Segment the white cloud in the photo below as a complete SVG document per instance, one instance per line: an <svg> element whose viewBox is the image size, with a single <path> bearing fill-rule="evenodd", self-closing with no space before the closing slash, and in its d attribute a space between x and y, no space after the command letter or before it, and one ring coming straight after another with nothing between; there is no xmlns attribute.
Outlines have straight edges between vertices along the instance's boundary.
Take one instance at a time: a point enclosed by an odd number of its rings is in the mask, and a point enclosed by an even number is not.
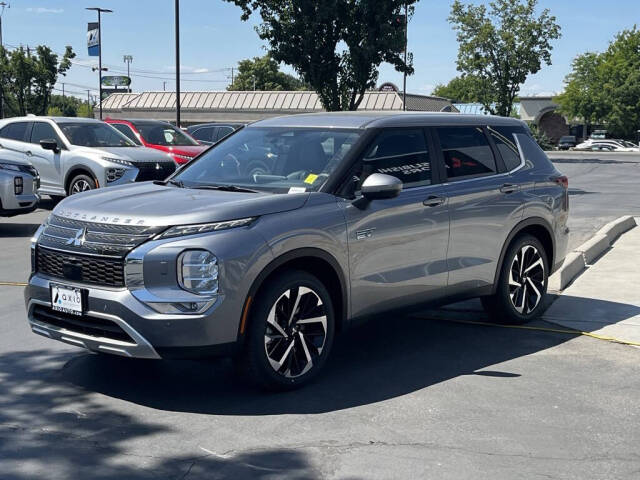
<svg viewBox="0 0 640 480"><path fill-rule="evenodd" d="M435 85L431 84L424 84L418 88L419 91L424 92L427 94L431 94L433 91L435 87ZM409 87L407 90L409 91Z"/></svg>
<svg viewBox="0 0 640 480"><path fill-rule="evenodd" d="M60 9L41 7L30 7L26 9L27 12L38 13L36 14L51 13L56 14L63 13L65 9Z"/></svg>
<svg viewBox="0 0 640 480"><path fill-rule="evenodd" d="M193 68L193 73L208 73L209 71L209 69L207 68L195 68L194 70Z"/></svg>

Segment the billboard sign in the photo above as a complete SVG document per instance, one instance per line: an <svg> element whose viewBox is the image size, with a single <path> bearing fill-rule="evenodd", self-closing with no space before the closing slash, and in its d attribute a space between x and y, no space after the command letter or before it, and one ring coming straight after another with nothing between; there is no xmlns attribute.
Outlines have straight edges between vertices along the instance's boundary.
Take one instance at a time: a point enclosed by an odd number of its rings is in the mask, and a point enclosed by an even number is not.
<svg viewBox="0 0 640 480"><path fill-rule="evenodd" d="M89 22L88 25L87 37L88 55L91 56L100 56L99 31L99 24L96 22Z"/></svg>
<svg viewBox="0 0 640 480"><path fill-rule="evenodd" d="M130 86L131 82L130 77L124 76L103 76L102 79L102 86L121 87L126 87Z"/></svg>
<svg viewBox="0 0 640 480"><path fill-rule="evenodd" d="M399 92L399 91L398 87L394 84L390 82L385 82L378 87L378 91L385 92Z"/></svg>

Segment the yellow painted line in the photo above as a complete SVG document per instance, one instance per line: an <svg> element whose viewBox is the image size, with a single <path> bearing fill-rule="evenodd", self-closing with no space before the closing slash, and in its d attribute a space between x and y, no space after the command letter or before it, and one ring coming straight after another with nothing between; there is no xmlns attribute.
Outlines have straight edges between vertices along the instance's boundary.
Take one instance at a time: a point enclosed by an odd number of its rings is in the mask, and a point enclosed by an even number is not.
<svg viewBox="0 0 640 480"><path fill-rule="evenodd" d="M562 329L546 327L538 327L523 325L514 325L500 324L478 321L454 320L449 320L437 319L441 321L464 324L517 329L529 330L565 334L579 335L586 336L600 340L627 345L640 347L640 343L618 339L618 338L602 335L584 331L569 329Z"/></svg>
<svg viewBox="0 0 640 480"><path fill-rule="evenodd" d="M17 282L6 282L0 281L0 286L11 286L24 287L28 285L27 283Z"/></svg>

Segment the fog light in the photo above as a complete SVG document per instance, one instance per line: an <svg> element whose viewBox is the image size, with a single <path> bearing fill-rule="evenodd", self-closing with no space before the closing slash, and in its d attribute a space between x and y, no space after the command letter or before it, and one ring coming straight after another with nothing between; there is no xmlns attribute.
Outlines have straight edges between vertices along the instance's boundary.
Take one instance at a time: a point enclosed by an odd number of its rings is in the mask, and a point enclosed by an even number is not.
<svg viewBox="0 0 640 480"><path fill-rule="evenodd" d="M109 168L108 170L107 168L106 177L108 183L116 181L121 178L124 174L125 170L124 168Z"/></svg>
<svg viewBox="0 0 640 480"><path fill-rule="evenodd" d="M210 300L198 302L187 302L169 303L151 302L147 304L157 312L164 314L198 314L205 311L215 302L215 298Z"/></svg>

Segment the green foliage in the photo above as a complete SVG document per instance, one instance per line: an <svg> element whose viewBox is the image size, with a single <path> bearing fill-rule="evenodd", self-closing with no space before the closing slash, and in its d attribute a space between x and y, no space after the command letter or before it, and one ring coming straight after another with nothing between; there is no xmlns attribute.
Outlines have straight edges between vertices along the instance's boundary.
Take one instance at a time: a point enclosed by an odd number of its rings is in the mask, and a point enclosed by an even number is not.
<svg viewBox="0 0 640 480"><path fill-rule="evenodd" d="M234 79L233 84L228 87L228 90L253 90L255 85L256 90L272 91L291 90L304 90L310 88L301 81L293 76L280 71L278 63L268 55L261 57L255 57L251 59L242 60L239 64L238 73Z"/></svg>
<svg viewBox="0 0 640 480"><path fill-rule="evenodd" d="M47 114L48 116L52 116L59 117L66 116L63 112L61 108L56 106L50 106L48 109Z"/></svg>
<svg viewBox="0 0 640 480"><path fill-rule="evenodd" d="M51 95L49 111L53 108L55 108L61 112L61 116L70 117L74 117L78 116L78 110L83 103L83 101L73 96ZM49 115L53 115L50 112Z"/></svg>
<svg viewBox="0 0 640 480"><path fill-rule="evenodd" d="M40 45L33 50L20 47L10 52L0 46L0 93L4 100L4 116L17 115L25 115L29 113L43 115L48 111L53 87L57 81L59 75L65 75L71 65L71 60L75 55L70 46L66 47L63 57L59 60L58 56L48 47Z"/></svg>
<svg viewBox="0 0 640 480"><path fill-rule="evenodd" d="M92 118L94 117L93 106L88 104L87 102L83 102L78 108L77 111L77 116L79 117Z"/></svg>
<svg viewBox="0 0 640 480"><path fill-rule="evenodd" d="M433 95L440 96L451 100L456 103L476 103L481 102L480 98L480 94L483 90L481 79L472 75L464 75L455 77L446 84L437 84L433 91Z"/></svg>
<svg viewBox="0 0 640 480"><path fill-rule="evenodd" d="M550 138L533 123L529 123L529 127L533 137L541 148L546 151L553 150L554 146Z"/></svg>
<svg viewBox="0 0 640 480"><path fill-rule="evenodd" d="M395 18L403 13L406 3L411 13L417 0L287 0L225 0L241 7L243 20L247 20L253 12L259 12L263 22L256 28L260 38L268 42L270 56L276 61L292 66L318 94L325 109L330 111L343 110L356 110L368 89L374 88L378 79L378 67L384 62L393 65L397 71L412 74L413 70L410 58L405 65L403 58L405 39L404 23L398 25Z"/></svg>
<svg viewBox="0 0 640 480"><path fill-rule="evenodd" d="M457 63L458 70L464 74L473 76L479 79L478 101L491 113L503 116L510 116L521 85L526 81L528 75L537 73L541 68L543 63L551 65L551 41L560 38L560 28L554 16L546 8L536 17L537 0L496 0L489 3L489 10L486 6L465 5L459 0L453 3L449 19L457 33L459 48Z"/></svg>
<svg viewBox="0 0 640 480"><path fill-rule="evenodd" d="M635 28L618 33L605 52L601 53L588 52L576 57L572 64L573 70L565 79L565 91L555 99L564 114L573 119L579 119L589 125L598 124L606 124L608 132L617 137L635 138L636 132L640 127L640 30Z"/></svg>

